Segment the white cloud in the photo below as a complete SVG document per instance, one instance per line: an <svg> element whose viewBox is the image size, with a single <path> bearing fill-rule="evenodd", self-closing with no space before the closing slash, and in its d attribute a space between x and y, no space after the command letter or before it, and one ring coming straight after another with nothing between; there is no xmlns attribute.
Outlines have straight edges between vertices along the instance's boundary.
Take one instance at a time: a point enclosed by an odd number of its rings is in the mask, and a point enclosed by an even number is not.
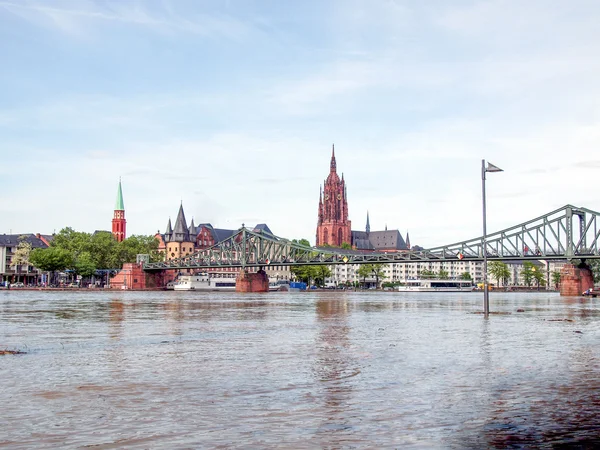
<svg viewBox="0 0 600 450"><path fill-rule="evenodd" d="M195 35L224 37L238 41L247 38L250 33L258 31L247 21L240 21L227 14L218 14L212 15L199 13L193 14L178 13L175 7L177 3L163 2L162 7L154 10L146 7L147 3L138 1L115 1L99 2L80 0L76 1L66 1L50 4L46 2L35 1L23 2L0 1L0 7L34 24L55 28L66 34L85 35L90 32L89 26L93 24L106 24L110 22L143 27L161 33L190 33Z"/></svg>
<svg viewBox="0 0 600 450"><path fill-rule="evenodd" d="M409 7L403 2L333 3L336 14L326 21L329 41L296 37L307 49L324 47L323 56L288 65L271 61L241 82L215 83L179 90L166 82L150 94L110 94L94 89L42 101L17 102L18 107L0 109L1 146L29 157L24 181L5 166L0 169L4 179L0 211L7 229L47 232L69 225L88 231L109 227L118 177L122 174L129 232L148 234L164 228L169 216L174 217L182 199L188 218L225 228L265 221L277 235L314 240L319 185L327 175L331 142L335 142L339 172L346 174L353 229L363 229L367 209L371 214L372 228L399 228L403 235L409 230L413 245L437 246L481 235L481 159L489 160L506 171L488 176L488 231L494 231L531 219L568 203L600 210L600 197L585 181L594 179L600 135L600 91L597 79L600 33L593 24L599 10L591 4L521 3L493 0L459 8L453 5ZM65 32L87 32L86 24L124 23L159 33L179 31L199 35L210 33L241 40L251 34L254 18L221 12L202 14L175 10L176 2L159 11L141 3L26 3L22 6L0 0L0 7L36 23L46 20ZM223 66L242 71L236 59ZM293 35L278 27L273 35ZM214 55L205 61L207 68L217 61ZM9 193L19 190L19 203Z"/></svg>

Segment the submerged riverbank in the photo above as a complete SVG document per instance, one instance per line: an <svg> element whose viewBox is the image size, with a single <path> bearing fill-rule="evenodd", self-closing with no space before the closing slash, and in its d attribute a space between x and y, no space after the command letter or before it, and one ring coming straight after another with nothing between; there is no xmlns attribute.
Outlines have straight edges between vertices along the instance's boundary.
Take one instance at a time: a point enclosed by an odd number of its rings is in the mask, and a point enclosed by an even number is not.
<svg viewBox="0 0 600 450"><path fill-rule="evenodd" d="M562 298L556 293L492 293L491 302L492 316L482 317L480 293L421 293L328 291L256 294L178 292L84 290L67 293L58 291L0 292L0 348L26 352L21 355L5 355L0 358L0 373L5 387L0 392L4 425L0 431L0 448L41 448L95 446L102 448L244 447L330 448L503 448L511 446L593 445L600 442L596 413L600 407L600 315L596 298Z"/></svg>

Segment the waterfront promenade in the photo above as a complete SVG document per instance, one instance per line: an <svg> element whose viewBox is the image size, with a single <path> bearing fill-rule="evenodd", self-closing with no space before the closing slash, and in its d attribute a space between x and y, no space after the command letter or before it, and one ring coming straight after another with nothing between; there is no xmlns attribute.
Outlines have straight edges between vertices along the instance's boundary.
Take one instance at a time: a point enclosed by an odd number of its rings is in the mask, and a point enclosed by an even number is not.
<svg viewBox="0 0 600 450"><path fill-rule="evenodd" d="M495 448L566 444L590 446L600 443L600 426L596 418L600 404L600 315L597 299L560 297L557 293L492 293L490 318L481 316L481 293L316 292L253 294L182 292L31 291L18 292L0 291L0 348L22 351L26 354L0 356L0 402L3 406L0 448L102 448Z"/></svg>

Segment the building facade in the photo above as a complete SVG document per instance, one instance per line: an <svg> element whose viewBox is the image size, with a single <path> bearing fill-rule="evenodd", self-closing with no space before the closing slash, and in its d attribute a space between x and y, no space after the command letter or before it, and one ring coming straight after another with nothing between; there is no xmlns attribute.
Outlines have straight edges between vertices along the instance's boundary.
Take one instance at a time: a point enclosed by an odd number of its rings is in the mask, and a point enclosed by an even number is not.
<svg viewBox="0 0 600 450"><path fill-rule="evenodd" d="M35 285L41 282L42 272L28 263L22 264L14 264L14 259L20 243L24 242L30 245L31 249L42 248L47 248L52 237L45 235L28 233L20 234L0 235L0 283L4 284L7 282L11 283L21 282L25 285Z"/></svg>

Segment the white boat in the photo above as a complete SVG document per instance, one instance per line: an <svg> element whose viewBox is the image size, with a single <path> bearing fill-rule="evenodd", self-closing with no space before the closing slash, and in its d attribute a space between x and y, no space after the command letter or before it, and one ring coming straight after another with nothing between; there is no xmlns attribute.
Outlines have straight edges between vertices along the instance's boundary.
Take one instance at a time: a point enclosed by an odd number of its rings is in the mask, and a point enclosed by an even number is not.
<svg viewBox="0 0 600 450"><path fill-rule="evenodd" d="M471 280L459 280L437 279L418 279L414 280L407 280L403 286L398 286L398 291L421 292L459 292L472 291L474 287Z"/></svg>
<svg viewBox="0 0 600 450"><path fill-rule="evenodd" d="M185 291L192 290L223 291L235 291L236 287L236 278L210 277L208 273L199 273L201 274L189 275L183 275L178 278L174 285L174 290L181 290Z"/></svg>
<svg viewBox="0 0 600 450"><path fill-rule="evenodd" d="M269 285L269 291L289 291L290 285L289 281L287 280L270 280Z"/></svg>

